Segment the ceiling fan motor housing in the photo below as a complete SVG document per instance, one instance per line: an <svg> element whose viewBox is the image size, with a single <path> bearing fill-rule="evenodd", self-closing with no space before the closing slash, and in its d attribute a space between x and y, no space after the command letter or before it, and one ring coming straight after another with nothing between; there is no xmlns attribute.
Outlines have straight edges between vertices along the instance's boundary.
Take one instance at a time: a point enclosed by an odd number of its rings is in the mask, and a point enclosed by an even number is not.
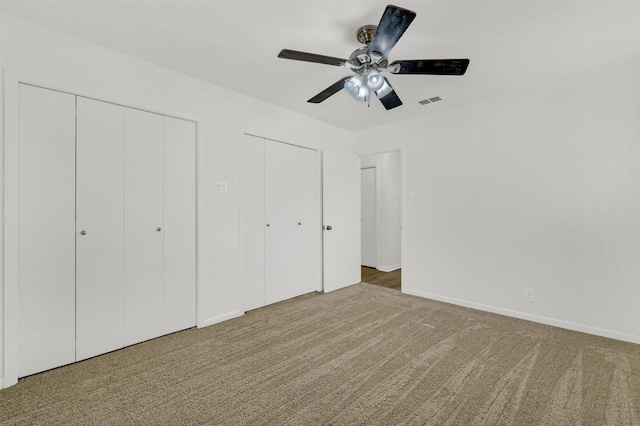
<svg viewBox="0 0 640 426"><path fill-rule="evenodd" d="M353 70L356 71L362 67L366 67L367 65L374 66L381 68L388 68L388 59L383 59L375 62L368 52L368 47L366 46L356 50L350 55L349 60L352 64L356 66Z"/></svg>
<svg viewBox="0 0 640 426"><path fill-rule="evenodd" d="M357 30L356 35L358 41L363 44L368 45L371 41L376 31L377 27L376 25L364 25Z"/></svg>

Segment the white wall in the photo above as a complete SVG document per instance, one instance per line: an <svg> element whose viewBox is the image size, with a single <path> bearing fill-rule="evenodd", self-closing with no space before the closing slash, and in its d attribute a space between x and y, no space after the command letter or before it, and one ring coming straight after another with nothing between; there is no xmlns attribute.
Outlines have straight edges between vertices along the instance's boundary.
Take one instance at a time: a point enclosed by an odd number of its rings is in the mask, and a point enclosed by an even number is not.
<svg viewBox="0 0 640 426"><path fill-rule="evenodd" d="M389 152L369 155L361 157L361 168L376 167L377 194L376 198L377 210L377 251L378 269L386 272L401 268L401 195L400 150Z"/></svg>
<svg viewBox="0 0 640 426"><path fill-rule="evenodd" d="M4 268L3 261L0 261L0 389L4 388L4 376L3 372L4 358L3 343L4 317L3 313L4 289L2 283L2 278L4 275ZM4 127L4 102L2 101L4 98L4 73L2 47L3 43L2 26L2 21L0 18L0 141L3 141ZM0 197L0 212L4 211L4 197ZM2 244L0 244L0 259L4 259L4 254ZM0 173L0 187L2 187L4 183L3 173ZM0 156L0 169L4 163L3 152ZM2 219L0 216L0 231L2 231Z"/></svg>
<svg viewBox="0 0 640 426"><path fill-rule="evenodd" d="M403 260L403 291L409 293L634 342L640 342L640 114L640 60L630 67L626 64L591 72L587 70L569 79L541 83L537 87L425 115L421 117L360 132L355 140L367 142L356 146L360 153L392 149L406 142L405 162L406 184L405 254ZM524 302L524 288L534 289L535 303Z"/></svg>
<svg viewBox="0 0 640 426"><path fill-rule="evenodd" d="M242 314L239 283L239 154L244 132L312 148L323 149L349 150L352 146L352 135L345 131L190 77L62 35L11 17L2 16L2 66L6 71L6 111L16 108L17 97L10 94L17 89L17 80L104 100L198 121L199 167L200 186L198 242L199 246L199 262L198 323L203 326ZM228 181L229 194L216 194L215 181ZM7 114L9 125L17 126L15 114ZM10 134L4 142L15 144L14 135Z"/></svg>

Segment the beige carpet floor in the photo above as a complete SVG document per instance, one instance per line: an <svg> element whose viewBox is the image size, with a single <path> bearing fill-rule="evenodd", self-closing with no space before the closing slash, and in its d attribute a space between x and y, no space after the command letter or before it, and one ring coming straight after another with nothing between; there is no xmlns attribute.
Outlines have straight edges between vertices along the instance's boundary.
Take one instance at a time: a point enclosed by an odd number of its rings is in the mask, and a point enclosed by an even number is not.
<svg viewBox="0 0 640 426"><path fill-rule="evenodd" d="M483 425L640 425L640 346L578 333L409 296L393 290L362 283L328 294L311 294L253 311L242 317L199 330L194 329L159 338L92 359L22 379L17 385L0 391L0 424L5 425L316 425Z"/></svg>

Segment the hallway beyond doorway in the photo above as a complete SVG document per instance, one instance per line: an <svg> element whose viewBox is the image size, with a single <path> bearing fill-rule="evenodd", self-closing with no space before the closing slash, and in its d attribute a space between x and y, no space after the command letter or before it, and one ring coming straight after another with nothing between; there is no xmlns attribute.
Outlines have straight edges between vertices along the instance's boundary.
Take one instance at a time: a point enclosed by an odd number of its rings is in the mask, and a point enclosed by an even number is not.
<svg viewBox="0 0 640 426"><path fill-rule="evenodd" d="M361 266L361 278L362 282L380 286L397 290L401 290L401 268L390 272L383 272L373 268Z"/></svg>

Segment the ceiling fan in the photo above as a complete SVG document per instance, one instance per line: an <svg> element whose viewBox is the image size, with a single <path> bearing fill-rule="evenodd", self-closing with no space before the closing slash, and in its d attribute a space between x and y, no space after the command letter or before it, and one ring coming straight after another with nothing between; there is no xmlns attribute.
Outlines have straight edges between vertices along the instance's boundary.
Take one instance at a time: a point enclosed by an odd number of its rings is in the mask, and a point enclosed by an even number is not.
<svg viewBox="0 0 640 426"><path fill-rule="evenodd" d="M377 27L373 25L365 25L357 30L357 40L365 46L356 50L346 59L286 49L281 50L278 56L280 58L311 62L350 68L356 75L344 77L307 101L311 103L320 103L344 88L356 99L365 102L370 102L370 93L373 91L387 110L403 105L386 77L382 76L380 72L389 72L393 74L449 75L464 75L469 64L469 59L434 59L400 60L389 63L388 58L389 53L409 26L416 16L416 12L393 5L388 5Z"/></svg>

